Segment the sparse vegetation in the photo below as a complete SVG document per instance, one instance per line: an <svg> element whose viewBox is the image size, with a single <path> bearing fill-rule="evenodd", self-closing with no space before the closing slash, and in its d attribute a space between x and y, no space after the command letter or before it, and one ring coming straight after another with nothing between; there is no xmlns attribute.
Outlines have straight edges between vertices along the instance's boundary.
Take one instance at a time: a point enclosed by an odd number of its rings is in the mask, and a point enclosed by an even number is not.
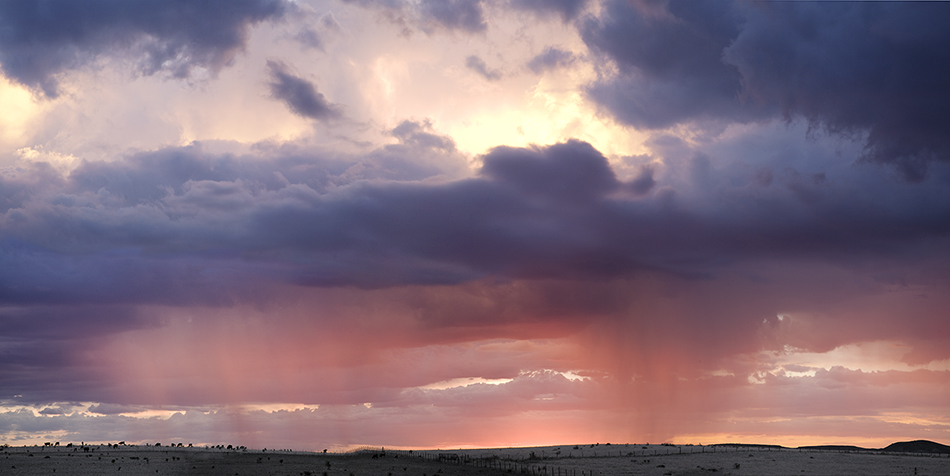
<svg viewBox="0 0 950 476"><path fill-rule="evenodd" d="M600 476L615 474L642 474L643 470L657 468L647 474L700 474L797 474L801 471L812 474L912 474L915 468L919 474L943 474L950 460L950 455L929 453L906 455L876 451L793 450L779 447L718 445L694 448L687 445L625 446L624 451L616 451L617 444L600 444L578 456L563 457L562 447L440 451L382 451L371 449L345 454L295 454L288 450L279 457L269 458L261 452L220 451L228 445L189 449L176 443L139 448L125 447L112 458L103 458L102 447L113 449L111 445L85 447L101 451L97 459L90 454L80 463L96 474L120 471L137 476L154 475L157 468L161 474L209 474L216 468L225 468L224 474L248 474L238 470L241 465L253 465L250 474L274 474L280 464L279 474L310 476L321 474L332 476L396 474L438 476L509 474ZM68 450L42 444L34 447L3 449L8 458L20 456L17 465L50 470L28 469L33 474L50 474L59 464L64 470L70 462L68 458L56 458L57 451L64 456L74 456L78 448ZM34 459L32 451L45 451L44 457ZM398 468L392 465L400 456ZM150 462L149 455L161 463ZM735 461L740 455L745 463ZM243 447L231 444L232 450ZM325 471L314 469L325 465ZM748 455L767 457L744 458Z"/></svg>

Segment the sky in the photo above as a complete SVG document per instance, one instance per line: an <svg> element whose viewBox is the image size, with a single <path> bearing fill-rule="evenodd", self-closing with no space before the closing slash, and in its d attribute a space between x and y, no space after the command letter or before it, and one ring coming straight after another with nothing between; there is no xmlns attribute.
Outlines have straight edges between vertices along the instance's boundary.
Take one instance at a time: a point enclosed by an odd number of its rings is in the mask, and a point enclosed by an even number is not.
<svg viewBox="0 0 950 476"><path fill-rule="evenodd" d="M313 450L377 446L415 448L524 446L589 442L835 444L881 447L900 440L950 441L950 28L950 3L589 0L16 0L0 2L0 443L19 445L57 441L221 444Z"/></svg>

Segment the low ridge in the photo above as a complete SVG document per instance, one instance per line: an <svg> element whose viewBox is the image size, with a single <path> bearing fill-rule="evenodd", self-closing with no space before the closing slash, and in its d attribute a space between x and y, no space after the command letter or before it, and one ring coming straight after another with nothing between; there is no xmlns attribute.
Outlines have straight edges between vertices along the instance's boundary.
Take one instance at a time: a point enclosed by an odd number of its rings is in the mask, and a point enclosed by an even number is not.
<svg viewBox="0 0 950 476"><path fill-rule="evenodd" d="M915 441L899 442L893 443L884 448L877 449L860 447L851 445L825 445L805 446L799 447L800 449L819 450L842 451L877 451L896 452L919 453L929 453L950 454L950 446L945 445L927 440L913 440Z"/></svg>
<svg viewBox="0 0 950 476"><path fill-rule="evenodd" d="M800 449L817 450L842 451L874 451L874 449L869 449L851 445L817 445L813 446L805 446L799 447Z"/></svg>
<svg viewBox="0 0 950 476"><path fill-rule="evenodd" d="M903 442L896 442L882 449L883 451L896 452L927 453L950 453L950 446L945 445L927 440L913 440L915 441Z"/></svg>

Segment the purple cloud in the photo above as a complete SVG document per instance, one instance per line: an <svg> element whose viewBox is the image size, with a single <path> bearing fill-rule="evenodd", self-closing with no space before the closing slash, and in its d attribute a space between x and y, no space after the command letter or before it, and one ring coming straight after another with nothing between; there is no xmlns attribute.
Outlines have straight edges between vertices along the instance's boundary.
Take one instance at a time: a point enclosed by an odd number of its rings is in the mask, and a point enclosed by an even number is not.
<svg viewBox="0 0 950 476"><path fill-rule="evenodd" d="M541 74L547 71L553 70L571 64L576 59L573 53L549 46L544 51L533 58L527 64L528 68L535 74Z"/></svg>
<svg viewBox="0 0 950 476"><path fill-rule="evenodd" d="M485 31L487 27L482 8L483 0L422 0L418 6L424 22L431 22L450 30L459 30L469 33L477 33Z"/></svg>
<svg viewBox="0 0 950 476"><path fill-rule="evenodd" d="M950 7L940 2L898 3L757 3L725 2L703 3L674 0L657 3L610 0L599 17L586 18L580 28L587 46L618 64L619 75L598 80L589 87L589 96L621 121L641 128L662 129L679 124L706 123L745 123L783 116L790 121L801 117L816 129L851 138L866 134L864 160L895 165L905 178L914 182L925 179L929 162L950 160L950 143L943 132L950 123L943 85L950 81L950 74L945 67L950 36L942 26L950 16Z"/></svg>
<svg viewBox="0 0 950 476"><path fill-rule="evenodd" d="M41 2L3 2L0 9L0 63L7 76L28 87L41 90L48 97L56 97L59 93L56 74L83 66L102 56L130 57L143 74L167 73L177 78L188 77L195 67L205 67L215 72L226 66L245 45L249 27L259 22L280 18L290 6L282 0L239 0L235 1L203 0L190 2L149 0L132 3L116 0L53 0Z"/></svg>
<svg viewBox="0 0 950 476"><path fill-rule="evenodd" d="M410 22L417 25L427 33L440 30L444 30L452 32L457 31L472 34L484 33L489 27L484 16L483 6L484 0L423 0L419 2L408 2L404 0L343 0L344 2L358 5L364 8L371 8L383 12L390 21L404 26L404 33L412 33L408 26Z"/></svg>
<svg viewBox="0 0 950 476"><path fill-rule="evenodd" d="M290 73L287 65L281 62L270 60L267 64L272 80L270 84L271 93L273 97L282 101L296 114L301 116L319 120L326 120L341 117L341 113L338 106L331 103L325 98L323 94L319 93L313 83Z"/></svg>
<svg viewBox="0 0 950 476"><path fill-rule="evenodd" d="M511 0L511 6L517 9L537 12L542 15L558 15L565 21L573 20L578 16L587 4L589 0Z"/></svg>
<svg viewBox="0 0 950 476"><path fill-rule="evenodd" d="M466 67L477 73L485 79L489 81L499 81L502 77L502 73L496 69L490 69L484 61L479 57L475 55L471 55L466 58Z"/></svg>
<svg viewBox="0 0 950 476"><path fill-rule="evenodd" d="M943 217L950 205L935 188L905 189L891 186L891 205L879 207L880 196L861 192L862 182L832 183L825 173L805 174L789 169L764 190L756 173L712 168L709 157L701 154L683 161L684 173L702 193L695 198L671 186L653 167L643 167L629 183L619 181L601 153L580 141L535 148L497 147L484 156L480 177L424 185L412 178L437 175L439 170L401 166L400 154L453 154L452 142L426 131L419 123L403 123L392 132L404 142L362 158L361 175L352 176L352 163L294 156L268 160L207 155L192 147L141 154L125 161L83 164L61 183L27 178L4 181L5 201L13 205L2 216L4 247L0 277L5 301L43 303L227 302L234 288L252 294L252 282L296 282L315 286L350 285L374 287L404 284L457 283L492 275L516 277L624 276L648 268L688 274L706 274L719 263L775 257L845 257L908 249L924 239L944 239L950 228Z"/></svg>

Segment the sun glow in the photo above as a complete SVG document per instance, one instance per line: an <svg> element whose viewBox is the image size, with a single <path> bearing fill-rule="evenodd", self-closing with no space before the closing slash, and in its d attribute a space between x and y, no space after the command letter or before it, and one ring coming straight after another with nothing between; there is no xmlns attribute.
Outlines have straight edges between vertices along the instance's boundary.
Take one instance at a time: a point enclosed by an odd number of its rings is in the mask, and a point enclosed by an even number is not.
<svg viewBox="0 0 950 476"><path fill-rule="evenodd" d="M545 145L575 139L587 141L608 157L618 157L647 153L642 141L648 136L637 131L620 125L609 119L598 114L577 90L580 85L588 82L593 73L583 68L555 78L543 77L533 85L525 84L526 90L522 98L509 98L508 102L503 101L487 103L471 101L467 106L468 113L463 116L445 115L438 117L438 127L454 138L460 150L470 154L481 154L500 144L511 146Z"/></svg>
<svg viewBox="0 0 950 476"><path fill-rule="evenodd" d="M33 122L43 111L42 105L36 102L29 90L20 85L14 84L4 77L0 76L0 119L0 144L22 145L27 138Z"/></svg>

